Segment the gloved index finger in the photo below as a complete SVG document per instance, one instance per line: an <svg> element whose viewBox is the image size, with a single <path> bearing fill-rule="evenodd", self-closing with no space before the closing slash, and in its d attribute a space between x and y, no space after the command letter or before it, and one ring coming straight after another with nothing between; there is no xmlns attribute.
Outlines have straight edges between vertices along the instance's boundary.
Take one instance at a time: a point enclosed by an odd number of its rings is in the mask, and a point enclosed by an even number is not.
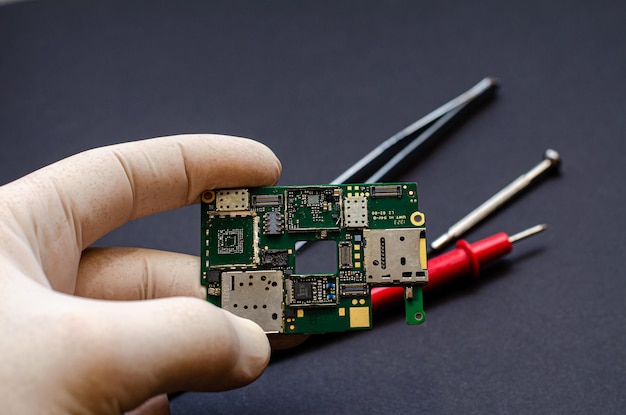
<svg viewBox="0 0 626 415"><path fill-rule="evenodd" d="M3 187L1 191L3 203L23 231L33 250L38 250L45 270L58 268L48 266L46 257L67 258L69 254L75 256L72 266L75 272L80 252L99 238L130 220L198 202L201 193L204 189L247 187L270 185L276 182L281 170L280 162L268 148L257 142L241 138L211 135L185 135L158 138L109 146L86 151L48 166Z"/></svg>

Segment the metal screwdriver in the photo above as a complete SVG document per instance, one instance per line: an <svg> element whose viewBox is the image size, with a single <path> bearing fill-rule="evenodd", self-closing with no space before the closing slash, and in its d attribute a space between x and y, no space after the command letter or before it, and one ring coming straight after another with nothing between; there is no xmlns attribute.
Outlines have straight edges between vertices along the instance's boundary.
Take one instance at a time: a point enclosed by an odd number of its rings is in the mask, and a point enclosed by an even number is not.
<svg viewBox="0 0 626 415"><path fill-rule="evenodd" d="M448 231L431 243L431 248L436 251L462 235L525 188L529 186L533 181L545 173L557 168L560 163L560 157L556 150L549 149L545 151L543 160L529 171L519 177L479 206L449 228Z"/></svg>

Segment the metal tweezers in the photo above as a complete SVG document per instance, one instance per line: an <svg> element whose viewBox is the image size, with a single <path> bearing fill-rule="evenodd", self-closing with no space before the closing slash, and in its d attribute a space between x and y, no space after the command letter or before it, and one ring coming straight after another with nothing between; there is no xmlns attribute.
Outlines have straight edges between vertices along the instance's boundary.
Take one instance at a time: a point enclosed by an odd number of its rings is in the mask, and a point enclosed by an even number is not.
<svg viewBox="0 0 626 415"><path fill-rule="evenodd" d="M465 115L479 103L492 96L498 86L498 80L488 77L483 79L470 89L403 129L384 141L332 181L331 184L357 183L374 183L387 180L395 169L402 166L404 161L416 153L419 149L432 142L455 126Z"/></svg>
<svg viewBox="0 0 626 415"><path fill-rule="evenodd" d="M415 155L421 150L426 151L427 146L433 144L438 138L447 133L454 127L473 109L479 104L492 97L498 86L498 80L488 77L483 79L471 88L403 129L384 141L330 182L332 184L359 183L374 183L388 180L393 174L407 166L408 161L415 165ZM300 250L307 242L301 241L295 245L296 251Z"/></svg>

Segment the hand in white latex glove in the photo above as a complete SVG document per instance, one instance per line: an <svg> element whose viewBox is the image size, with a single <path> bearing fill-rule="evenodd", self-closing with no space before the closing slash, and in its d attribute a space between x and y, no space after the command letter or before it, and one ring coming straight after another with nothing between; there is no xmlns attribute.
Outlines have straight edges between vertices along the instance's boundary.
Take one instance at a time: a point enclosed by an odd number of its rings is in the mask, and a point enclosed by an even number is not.
<svg viewBox="0 0 626 415"><path fill-rule="evenodd" d="M268 364L270 349L265 335L257 325L208 304L199 282L199 258L187 255L133 248L85 249L97 239L130 220L198 202L204 189L270 185L276 183L282 167L272 152L262 145L250 140L220 136L196 135L158 138L90 150L53 164L0 188L0 379L3 413L27 414L120 413L140 407L139 411L168 411L165 393L183 390L219 391L242 386L256 379ZM101 300L148 300L152 301L105 301Z"/></svg>

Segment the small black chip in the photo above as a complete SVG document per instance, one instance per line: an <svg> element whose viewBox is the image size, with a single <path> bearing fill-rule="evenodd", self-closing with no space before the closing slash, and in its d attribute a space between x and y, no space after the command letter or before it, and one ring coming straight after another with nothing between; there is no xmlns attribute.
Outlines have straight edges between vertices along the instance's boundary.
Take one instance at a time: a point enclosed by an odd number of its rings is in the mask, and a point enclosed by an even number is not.
<svg viewBox="0 0 626 415"><path fill-rule="evenodd" d="M295 309L291 308L286 308L285 311L285 317L288 318L294 318L296 317L296 313Z"/></svg>
<svg viewBox="0 0 626 415"><path fill-rule="evenodd" d="M214 270L208 270L206 273L206 282L209 283L219 283L221 274L220 271Z"/></svg>
<svg viewBox="0 0 626 415"><path fill-rule="evenodd" d="M309 301L313 299L313 295L312 284L309 282L294 282L293 286L294 294L294 299L298 301Z"/></svg>
<svg viewBox="0 0 626 415"><path fill-rule="evenodd" d="M278 249L274 250L265 250L261 251L261 262L263 266L274 268L279 267L287 267L289 259L289 254L288 250L283 250Z"/></svg>

